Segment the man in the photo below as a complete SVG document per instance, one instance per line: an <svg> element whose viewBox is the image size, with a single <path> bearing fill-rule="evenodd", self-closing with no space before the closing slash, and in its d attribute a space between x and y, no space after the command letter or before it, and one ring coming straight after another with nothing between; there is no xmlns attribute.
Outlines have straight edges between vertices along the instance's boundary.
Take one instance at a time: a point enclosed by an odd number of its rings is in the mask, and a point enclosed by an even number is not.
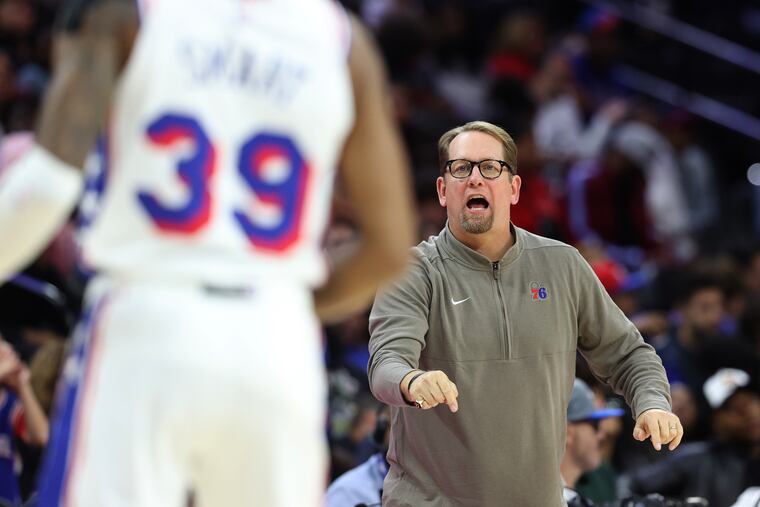
<svg viewBox="0 0 760 507"><path fill-rule="evenodd" d="M384 487L384 506L516 505L549 507L563 505L559 468L564 447L566 410L574 377L576 350L581 350L596 375L624 396L638 419L633 436L639 440L650 438L656 450L667 444L672 451L679 443L683 433L677 418L671 413L668 386L659 358L610 299L586 262L570 246L529 233L510 224L510 207L518 202L521 180L517 174L515 142L500 127L484 122L472 122L445 133L438 143L442 174L437 180L439 203L447 209L448 226L438 235L412 249L416 258L406 278L377 297L370 316L370 361L368 370L371 389L378 399L392 406L392 431L389 455L390 470Z"/></svg>
<svg viewBox="0 0 760 507"><path fill-rule="evenodd" d="M749 488L760 486L760 394L756 381L745 371L733 368L722 368L708 378L703 387L704 394L713 411L712 418L713 438L708 441L689 443L663 461L635 470L625 479L633 493L643 494L655 492L676 497L698 496L707 499L711 506L731 505Z"/></svg>
<svg viewBox="0 0 760 507"><path fill-rule="evenodd" d="M600 447L600 421L612 417L618 417L624 415L624 410L616 408L598 409L595 406L594 394L585 382L576 378L574 382L567 412L567 428L564 453L560 468L560 472L564 485L563 496L567 502L574 502L580 496L575 490L578 481L582 474L592 471L598 468L603 460Z"/></svg>
<svg viewBox="0 0 760 507"><path fill-rule="evenodd" d="M40 506L181 506L192 491L196 507L227 505L303 506L317 504L323 495L326 460L324 437L325 388L316 315L332 321L363 307L379 283L402 268L413 229L407 162L388 110L382 65L364 30L332 2L322 0L253 2L208 0L155 0L137 5L127 0L76 1L64 5L56 36L54 76L40 115L36 146L12 168L0 190L0 236L14 233L14 243L0 254L0 277L7 276L28 260L67 217L83 184L79 170L99 131L108 125L105 154L108 165L99 211L84 239L83 257L98 274L88 288L86 313L78 330L59 391L56 422L41 481ZM311 294L327 274L319 247L327 219L336 164L355 211L364 238L356 251L333 269L328 283Z"/></svg>

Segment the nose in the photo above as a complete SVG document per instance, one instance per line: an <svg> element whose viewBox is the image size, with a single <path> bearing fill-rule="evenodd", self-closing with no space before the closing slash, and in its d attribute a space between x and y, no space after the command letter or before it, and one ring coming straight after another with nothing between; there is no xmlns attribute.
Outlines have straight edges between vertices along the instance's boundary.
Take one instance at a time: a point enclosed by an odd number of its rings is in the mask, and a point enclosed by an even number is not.
<svg viewBox="0 0 760 507"><path fill-rule="evenodd" d="M480 171L480 166L478 165L472 168L472 171L467 180L468 186L478 186L484 184L484 179Z"/></svg>

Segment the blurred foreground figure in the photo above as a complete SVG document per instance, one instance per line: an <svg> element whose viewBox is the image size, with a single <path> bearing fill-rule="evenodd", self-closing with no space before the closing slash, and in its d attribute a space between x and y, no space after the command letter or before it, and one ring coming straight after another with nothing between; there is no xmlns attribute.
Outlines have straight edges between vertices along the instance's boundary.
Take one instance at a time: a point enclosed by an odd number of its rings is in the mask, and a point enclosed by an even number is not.
<svg viewBox="0 0 760 507"><path fill-rule="evenodd" d="M57 26L54 78L42 109L35 145L10 168L0 188L0 235L15 239L0 255L0 278L10 275L37 253L73 209L83 185L81 167L99 132L106 131L102 156L106 164L98 213L84 237L83 258L95 274L88 288L86 306L59 388L51 445L40 481L40 506L182 506L192 491L196 507L231 505L316 506L323 493L327 459L323 438L325 389L319 345L319 320L338 320L367 304L377 285L402 268L412 236L411 193L406 179L407 163L386 107L383 69L364 31L334 3L320 0L249 2L226 0L157 0L138 5L128 0L66 1ZM327 278L319 244L327 221L334 174L337 165L364 236L355 253L335 267L327 284L312 293Z"/></svg>

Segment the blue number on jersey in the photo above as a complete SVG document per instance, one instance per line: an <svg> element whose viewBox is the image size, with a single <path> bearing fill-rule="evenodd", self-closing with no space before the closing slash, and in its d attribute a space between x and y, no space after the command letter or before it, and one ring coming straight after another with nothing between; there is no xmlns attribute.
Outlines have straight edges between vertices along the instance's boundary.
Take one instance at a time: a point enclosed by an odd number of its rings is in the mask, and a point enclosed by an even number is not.
<svg viewBox="0 0 760 507"><path fill-rule="evenodd" d="M259 134L243 145L238 161L238 169L259 200L270 205L276 205L281 211L281 220L275 227L267 228L253 223L241 209L234 212L235 217L254 246L263 249L275 251L285 250L298 239L297 234L299 230L306 184L309 168L292 141L287 137L270 134ZM266 181L264 173L267 164L278 160L284 162L288 165L286 178L277 182Z"/></svg>
<svg viewBox="0 0 760 507"><path fill-rule="evenodd" d="M142 191L138 193L138 198L159 229L168 232L189 233L196 232L208 222L211 214L211 197L208 184L215 166L215 151L208 137L198 122L190 117L169 114L162 116L148 127L148 136L153 143L164 148L168 148L185 141L192 141L194 149L190 156L179 161L177 167L179 176L188 188L189 193L186 203L177 207L164 206L153 194Z"/></svg>
<svg viewBox="0 0 760 507"><path fill-rule="evenodd" d="M262 204L278 207L280 214L278 223L268 228L251 220L250 214L238 209L231 213L254 248L272 252L284 252L298 241L309 172L309 166L292 140L284 136L265 132L261 132L247 140L238 153L237 167L244 181ZM179 142L189 140L194 143L193 153L187 158L179 161L177 168L180 177L190 191L187 201L183 206L172 208L165 206L152 194L141 190L137 198L160 230L175 233L196 233L210 220L211 200L209 183L214 171L216 157L212 142L200 124L193 118L175 114L162 115L148 127L148 136L152 142L162 147L170 147ZM287 175L280 180L273 181L266 177L267 164L282 160L287 166Z"/></svg>

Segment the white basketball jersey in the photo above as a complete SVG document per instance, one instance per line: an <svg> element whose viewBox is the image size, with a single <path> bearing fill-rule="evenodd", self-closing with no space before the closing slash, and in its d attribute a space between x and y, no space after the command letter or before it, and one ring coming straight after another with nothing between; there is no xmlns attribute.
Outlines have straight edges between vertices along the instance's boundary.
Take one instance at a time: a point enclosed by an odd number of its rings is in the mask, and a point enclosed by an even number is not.
<svg viewBox="0 0 760 507"><path fill-rule="evenodd" d="M354 116L349 64L350 26L343 8L328 0L154 0L144 2L140 31L116 92L105 150L106 171L101 180L103 190L96 214L83 238L83 259L90 268L117 276L236 283L270 279L312 286L323 280L326 269L319 247L328 218L335 168Z"/></svg>

